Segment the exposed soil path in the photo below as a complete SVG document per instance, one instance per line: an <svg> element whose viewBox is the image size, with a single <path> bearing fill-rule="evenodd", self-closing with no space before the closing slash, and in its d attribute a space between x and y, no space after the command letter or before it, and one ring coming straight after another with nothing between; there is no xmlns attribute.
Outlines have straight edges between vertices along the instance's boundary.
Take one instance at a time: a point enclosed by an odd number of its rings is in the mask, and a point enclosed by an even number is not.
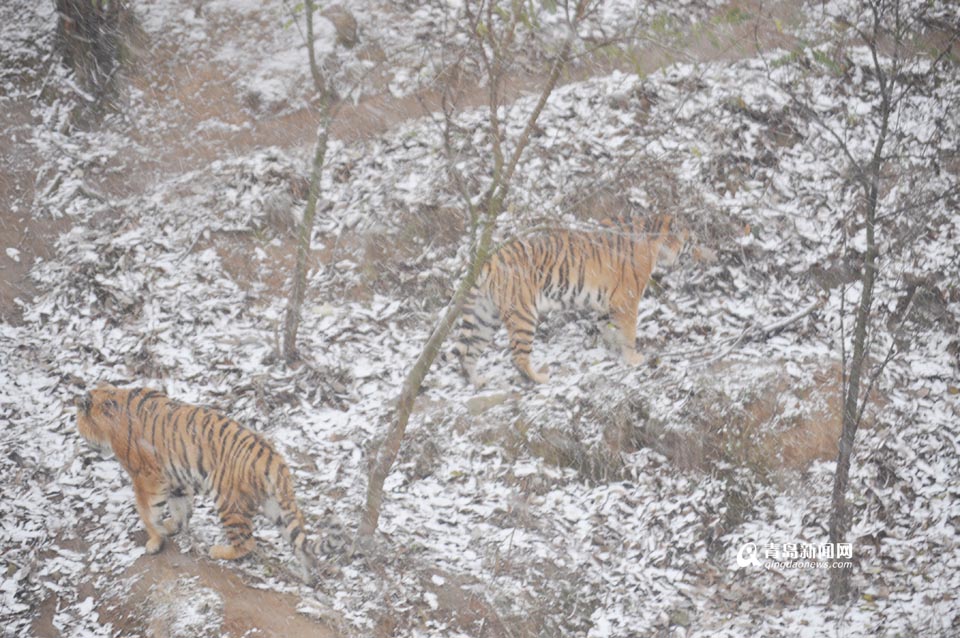
<svg viewBox="0 0 960 638"><path fill-rule="evenodd" d="M128 571L127 577L139 576L128 595L121 601L119 606L109 611L106 620L113 620L118 626L141 624L144 606L159 585L187 577L196 579L197 586L211 589L221 594L224 603L221 632L225 635L238 636L256 636L266 638L324 638L335 635L333 631L297 612L299 598L292 594L285 594L267 589L252 588L243 582L236 572L207 560L198 560L188 553L181 553L173 543L160 554L141 557Z"/></svg>
<svg viewBox="0 0 960 638"><path fill-rule="evenodd" d="M163 607L165 603L179 603L170 596L185 595L183 591L171 595L179 583L190 583L186 593L212 590L220 594L223 606L219 613L211 611L210 616L220 623L216 630L217 635L252 636L259 638L327 638L337 635L334 631L296 611L300 599L296 595L249 587L236 572L225 566L181 552L171 539L160 554L141 556L118 580L129 584L122 597L106 596L96 591L92 585L81 586L81 597L92 596L101 623L111 623L118 635L143 635L160 637L169 635L176 619ZM35 635L58 635L51 621L57 607L57 596L51 593L33 624Z"/></svg>
<svg viewBox="0 0 960 638"><path fill-rule="evenodd" d="M198 167L207 161L244 153L266 146L300 146L315 138L320 121L318 112L310 107L272 117L255 118L233 88L222 65L211 65L178 70L174 76L159 77L148 71L135 80L163 109L167 104L177 107L169 111L185 116L164 131L164 143L148 153L159 169L173 168L178 172ZM701 62L742 59L763 50L792 46L796 39L775 26L796 22L799 16L792 4L784 2L767 5L759 1L742 8L743 20L733 25L724 19L702 25L690 33L672 36L670 42L640 41L622 55L615 58L592 56L573 64L560 84L573 83L619 70L628 73L650 74L669 64L680 61ZM440 108L441 91L435 86L428 86L416 92L402 96L394 96L386 90L362 97L358 103L341 106L333 125L332 137L347 143L373 138L406 121L421 117ZM509 103L526 94L535 93L547 75L543 73L514 74L506 80L504 102ZM465 110L485 106L488 95L486 87L475 84L461 88L460 107ZM198 135L197 124L211 117L245 128L234 132L217 132ZM159 91L149 87L158 86L170 87ZM717 16L726 15L722 8ZM149 139L139 140L149 145Z"/></svg>
<svg viewBox="0 0 960 638"><path fill-rule="evenodd" d="M19 322L22 311L17 301L31 299L36 290L27 274L37 258L48 258L53 256L55 239L69 226L66 221L45 220L35 223L28 203L34 200L34 181L38 160L28 140L34 123L29 104L19 103L0 111L0 194L0 321Z"/></svg>

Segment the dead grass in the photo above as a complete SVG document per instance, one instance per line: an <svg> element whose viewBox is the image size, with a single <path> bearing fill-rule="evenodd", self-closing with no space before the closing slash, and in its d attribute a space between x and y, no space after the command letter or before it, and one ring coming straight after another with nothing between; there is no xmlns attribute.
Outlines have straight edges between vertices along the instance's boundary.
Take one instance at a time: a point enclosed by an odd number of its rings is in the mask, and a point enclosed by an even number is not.
<svg viewBox="0 0 960 638"><path fill-rule="evenodd" d="M745 468L761 477L772 478L783 471L803 472L816 460L835 460L842 419L839 362L823 362L816 368L810 384L798 387L787 373L775 374L748 396L730 397L715 387L700 388L685 410L693 421L693 432L675 431L661 424L653 424L644 434L647 444L667 456L675 466L685 471L712 472L718 465ZM732 364L720 364L713 371L718 377L737 373ZM868 410L862 427L872 427L872 413ZM870 400L876 406L882 406L883 398L875 395Z"/></svg>
<svg viewBox="0 0 960 638"><path fill-rule="evenodd" d="M570 427L541 429L521 419L482 431L480 436L483 443L499 445L512 460L528 453L552 465L575 469L585 481L596 482L623 480L625 456L645 447L666 456L672 466L683 472L715 474L730 469L749 472L763 480L777 480L785 472L804 472L814 461L835 459L841 426L840 370L837 362L825 362L818 366L809 384L799 388L787 373L776 374L747 395L730 397L717 385L703 385L684 407L682 419L690 424L690 429L681 429L650 419L645 402L627 392L618 400L603 400L595 406L585 406L583 416L591 425L591 432L580 432L574 422ZM712 372L718 378L738 373L734 364L718 364ZM872 427L872 417L868 411L863 427ZM874 396L872 402L882 404L882 398ZM596 424L599 428L599 442L595 436Z"/></svg>

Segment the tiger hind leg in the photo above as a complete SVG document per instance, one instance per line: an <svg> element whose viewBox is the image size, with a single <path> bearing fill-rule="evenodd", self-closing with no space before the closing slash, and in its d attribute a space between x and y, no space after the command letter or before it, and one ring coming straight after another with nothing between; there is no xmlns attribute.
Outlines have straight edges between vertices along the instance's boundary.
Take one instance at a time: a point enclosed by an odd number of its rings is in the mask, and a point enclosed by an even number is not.
<svg viewBox="0 0 960 638"><path fill-rule="evenodd" d="M538 320L538 314L535 308L520 307L515 309L504 319L509 335L510 348L515 366L522 374L535 383L546 383L549 379L545 366L535 371L531 365L530 358L532 351L532 344Z"/></svg>
<svg viewBox="0 0 960 638"><path fill-rule="evenodd" d="M213 546L210 551L210 557L214 559L231 560L237 560L249 554L255 547L256 543L252 531L252 515L248 512L232 509L221 510L220 515L221 521L226 531L228 544Z"/></svg>
<svg viewBox="0 0 960 638"><path fill-rule="evenodd" d="M272 496L265 500L263 507L264 514L280 528L283 538L292 548L300 566L300 577L305 583L310 584L314 582L317 569L317 561L311 549L306 543L307 539L305 529L304 518L291 495L282 503Z"/></svg>
<svg viewBox="0 0 960 638"><path fill-rule="evenodd" d="M464 314L461 323L459 339L453 350L454 354L458 357L463 375L475 388L480 389L486 384L486 379L477 375L476 370L477 361L494 337L500 325L500 320L496 308L489 299L474 297Z"/></svg>

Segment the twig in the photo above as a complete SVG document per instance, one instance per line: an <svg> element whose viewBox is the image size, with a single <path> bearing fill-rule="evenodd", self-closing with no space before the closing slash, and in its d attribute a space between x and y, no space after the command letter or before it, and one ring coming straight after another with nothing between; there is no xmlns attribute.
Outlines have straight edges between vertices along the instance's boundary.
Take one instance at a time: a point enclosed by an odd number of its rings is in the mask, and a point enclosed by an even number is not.
<svg viewBox="0 0 960 638"><path fill-rule="evenodd" d="M196 237L189 247L176 260L175 264L178 265L190 254L203 236L204 232L202 230Z"/></svg>
<svg viewBox="0 0 960 638"><path fill-rule="evenodd" d="M765 339L799 321L814 312L825 304L827 298L818 298L797 312L767 326L759 326L754 323L748 324L737 336L725 338L714 344L709 344L696 348L659 354L659 359L670 359L686 357L706 352L715 346L724 349L699 363L703 365L710 363L727 355L743 341Z"/></svg>

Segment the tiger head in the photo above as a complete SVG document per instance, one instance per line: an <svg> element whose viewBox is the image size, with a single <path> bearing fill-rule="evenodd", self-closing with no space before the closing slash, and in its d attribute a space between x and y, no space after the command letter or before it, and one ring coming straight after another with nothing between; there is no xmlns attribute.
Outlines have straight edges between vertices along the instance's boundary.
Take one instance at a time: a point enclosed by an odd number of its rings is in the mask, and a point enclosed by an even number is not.
<svg viewBox="0 0 960 638"><path fill-rule="evenodd" d="M118 389L110 387L99 387L76 399L75 404L77 411L77 428L79 433L88 443L102 450L111 450L111 435L119 422L120 406L117 397Z"/></svg>
<svg viewBox="0 0 960 638"><path fill-rule="evenodd" d="M672 217L665 215L656 221L658 226L657 233L658 237L656 262L658 265L669 266L673 265L677 260L691 236L689 229L683 224Z"/></svg>

